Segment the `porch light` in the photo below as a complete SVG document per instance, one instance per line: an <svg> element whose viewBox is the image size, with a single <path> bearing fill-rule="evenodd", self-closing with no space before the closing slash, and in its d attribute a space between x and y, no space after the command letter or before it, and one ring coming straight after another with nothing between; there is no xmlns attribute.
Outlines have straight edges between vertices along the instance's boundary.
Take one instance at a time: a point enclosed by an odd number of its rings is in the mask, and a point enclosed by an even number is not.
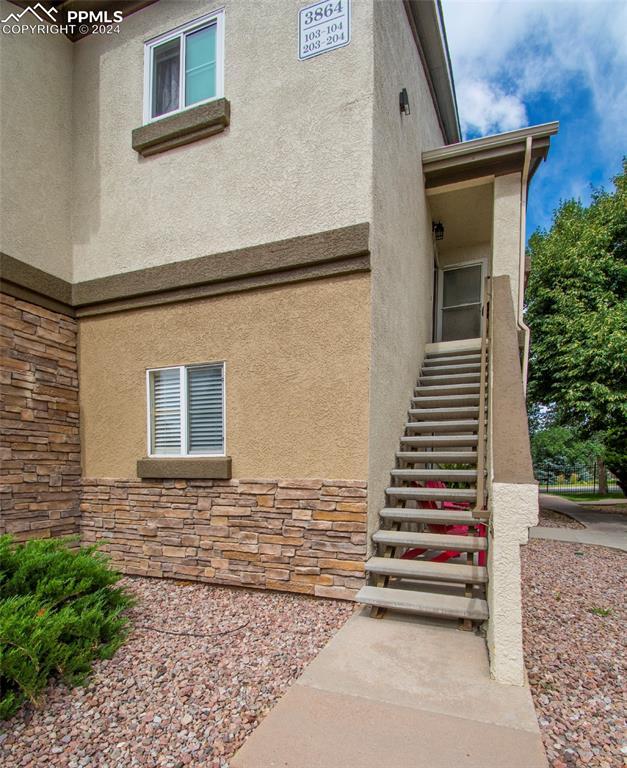
<svg viewBox="0 0 627 768"><path fill-rule="evenodd" d="M407 90L408 89L404 88L400 91L399 98L400 112L408 117L410 114L410 108Z"/></svg>
<svg viewBox="0 0 627 768"><path fill-rule="evenodd" d="M443 240L444 234L444 225L439 221L437 222L432 222L432 230L436 240L438 241Z"/></svg>

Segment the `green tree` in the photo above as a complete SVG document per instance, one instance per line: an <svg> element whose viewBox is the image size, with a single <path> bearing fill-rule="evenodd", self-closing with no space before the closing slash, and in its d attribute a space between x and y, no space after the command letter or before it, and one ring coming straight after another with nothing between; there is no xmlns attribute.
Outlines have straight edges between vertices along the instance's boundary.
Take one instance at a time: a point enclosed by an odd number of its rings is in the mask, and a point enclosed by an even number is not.
<svg viewBox="0 0 627 768"><path fill-rule="evenodd" d="M603 451L603 446L598 444L594 439L582 440L572 428L558 425L554 425L539 430L531 434L531 449L534 466L539 467L548 463L567 469L574 465L589 464L595 460Z"/></svg>
<svg viewBox="0 0 627 768"><path fill-rule="evenodd" d="M605 460L608 467L617 477L623 491L627 490L627 184L627 161L623 161L623 173L614 178L614 191L595 191L588 207L575 200L564 201L556 211L550 231L536 231L530 238L528 250L531 261L531 272L527 289L526 319L532 331L528 395L530 407L544 406L553 413L557 424L572 428L582 440L599 434L605 447Z"/></svg>

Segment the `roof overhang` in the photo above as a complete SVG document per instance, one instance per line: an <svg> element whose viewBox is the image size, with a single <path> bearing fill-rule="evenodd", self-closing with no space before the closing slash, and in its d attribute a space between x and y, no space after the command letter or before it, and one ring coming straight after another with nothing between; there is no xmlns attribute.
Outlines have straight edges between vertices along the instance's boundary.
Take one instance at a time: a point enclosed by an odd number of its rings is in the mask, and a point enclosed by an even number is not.
<svg viewBox="0 0 627 768"><path fill-rule="evenodd" d="M446 143L451 144L461 141L461 134L451 65L440 0L403 0L407 15L418 50L420 54L438 118Z"/></svg>
<svg viewBox="0 0 627 768"><path fill-rule="evenodd" d="M528 177L529 182L542 161L547 158L551 137L557 133L559 126L558 121L509 132L472 140L428 151L422 152L423 170L427 189L522 171L524 167L527 145L531 147Z"/></svg>

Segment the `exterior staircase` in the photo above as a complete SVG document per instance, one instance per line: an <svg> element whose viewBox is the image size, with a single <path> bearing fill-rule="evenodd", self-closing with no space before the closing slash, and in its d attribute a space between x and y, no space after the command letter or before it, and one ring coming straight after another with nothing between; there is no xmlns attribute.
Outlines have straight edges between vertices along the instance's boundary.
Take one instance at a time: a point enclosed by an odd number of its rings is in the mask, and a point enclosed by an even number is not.
<svg viewBox="0 0 627 768"><path fill-rule="evenodd" d="M370 582L360 590L356 600L372 607L372 615L379 617L388 609L408 613L461 621L463 628L469 629L488 618L486 552L487 548L485 492L485 439L487 359L486 342L478 339L474 345L467 342L432 345L433 351L427 353L412 401L389 487L386 491L387 506L380 511L380 527L371 537L377 553L365 563Z"/></svg>

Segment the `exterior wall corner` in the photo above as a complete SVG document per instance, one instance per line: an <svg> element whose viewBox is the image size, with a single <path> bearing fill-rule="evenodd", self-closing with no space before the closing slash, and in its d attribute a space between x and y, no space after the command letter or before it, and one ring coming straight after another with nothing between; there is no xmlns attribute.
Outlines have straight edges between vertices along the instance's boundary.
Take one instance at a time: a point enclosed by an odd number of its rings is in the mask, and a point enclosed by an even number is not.
<svg viewBox="0 0 627 768"><path fill-rule="evenodd" d="M369 528L373 531L381 508L399 438L424 352L425 343L430 342L432 333L433 257L431 219L422 178L421 155L424 149L441 146L444 141L423 65L407 16L400 4L374 1L374 86L372 154L371 293L371 358L369 414L369 479L370 499ZM411 115L400 114L399 93L403 87L408 90Z"/></svg>

